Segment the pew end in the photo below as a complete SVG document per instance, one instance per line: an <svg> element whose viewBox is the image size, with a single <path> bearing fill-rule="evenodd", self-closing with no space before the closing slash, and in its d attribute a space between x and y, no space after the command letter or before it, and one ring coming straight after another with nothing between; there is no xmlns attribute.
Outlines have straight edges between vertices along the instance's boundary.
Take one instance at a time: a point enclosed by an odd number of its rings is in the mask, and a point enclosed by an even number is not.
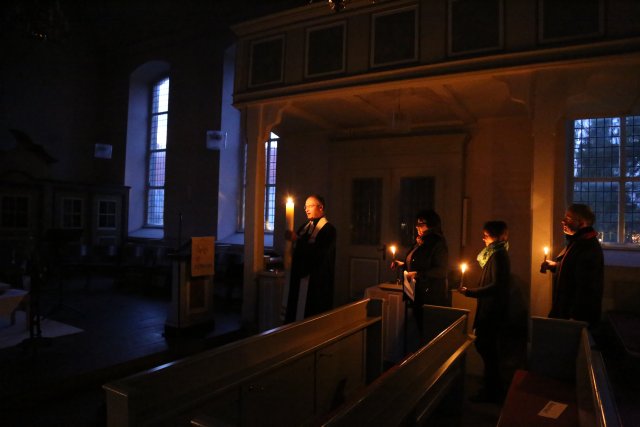
<svg viewBox="0 0 640 427"><path fill-rule="evenodd" d="M543 318L534 316L531 320L531 345L528 356L528 369L516 371L505 399L498 424L499 427L544 426L566 426L617 427L621 425L614 398L600 352L594 349L593 340L584 322L568 320Z"/></svg>

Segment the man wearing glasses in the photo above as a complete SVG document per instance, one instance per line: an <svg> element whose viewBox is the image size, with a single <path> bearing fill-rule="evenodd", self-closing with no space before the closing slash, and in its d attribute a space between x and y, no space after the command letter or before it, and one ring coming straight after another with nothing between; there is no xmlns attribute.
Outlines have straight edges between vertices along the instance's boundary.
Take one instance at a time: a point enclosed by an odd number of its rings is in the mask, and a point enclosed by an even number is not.
<svg viewBox="0 0 640 427"><path fill-rule="evenodd" d="M561 223L567 240L567 245L554 260L545 260L541 267L541 272L548 270L554 272L552 307L548 317L579 320L588 322L591 329L600 322L604 279L604 267L603 252L598 238L598 234L593 227L595 216L589 207L583 204L572 204L567 210Z"/></svg>
<svg viewBox="0 0 640 427"><path fill-rule="evenodd" d="M311 195L306 200L304 208L309 221L298 229L296 233L286 232L285 237L293 242L294 248L292 259L290 284L284 323L289 323L333 309L336 242L336 228L326 219L324 210L325 204L323 197L316 195Z"/></svg>

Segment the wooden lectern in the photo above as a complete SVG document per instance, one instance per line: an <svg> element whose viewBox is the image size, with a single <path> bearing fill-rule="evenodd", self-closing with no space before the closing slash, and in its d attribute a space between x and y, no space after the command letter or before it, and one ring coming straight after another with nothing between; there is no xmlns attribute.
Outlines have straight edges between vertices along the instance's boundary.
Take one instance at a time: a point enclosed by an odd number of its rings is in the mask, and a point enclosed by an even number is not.
<svg viewBox="0 0 640 427"><path fill-rule="evenodd" d="M170 256L172 267L172 298L165 327L165 335L173 335L203 327L214 327L214 291L213 286L214 268L214 237L194 237Z"/></svg>

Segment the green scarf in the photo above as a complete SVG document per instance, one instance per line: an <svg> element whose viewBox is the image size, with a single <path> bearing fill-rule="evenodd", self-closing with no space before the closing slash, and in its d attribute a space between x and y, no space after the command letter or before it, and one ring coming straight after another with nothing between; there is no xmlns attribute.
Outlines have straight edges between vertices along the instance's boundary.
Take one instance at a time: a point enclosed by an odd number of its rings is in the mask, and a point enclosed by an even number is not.
<svg viewBox="0 0 640 427"><path fill-rule="evenodd" d="M477 256L477 261L482 269L488 261L495 252L503 250L508 250L509 246L508 241L496 241L485 247Z"/></svg>

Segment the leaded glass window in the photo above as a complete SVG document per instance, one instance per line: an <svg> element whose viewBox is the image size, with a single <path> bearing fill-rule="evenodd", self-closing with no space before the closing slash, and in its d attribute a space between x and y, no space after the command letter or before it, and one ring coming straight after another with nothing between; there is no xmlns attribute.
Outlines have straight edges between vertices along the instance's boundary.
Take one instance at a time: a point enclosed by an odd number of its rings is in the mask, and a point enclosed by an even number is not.
<svg viewBox="0 0 640 427"><path fill-rule="evenodd" d="M600 232L603 243L619 243L640 245L640 116L579 119L573 122L572 155L573 182L571 188L573 202L589 204L596 216L596 229Z"/></svg>

